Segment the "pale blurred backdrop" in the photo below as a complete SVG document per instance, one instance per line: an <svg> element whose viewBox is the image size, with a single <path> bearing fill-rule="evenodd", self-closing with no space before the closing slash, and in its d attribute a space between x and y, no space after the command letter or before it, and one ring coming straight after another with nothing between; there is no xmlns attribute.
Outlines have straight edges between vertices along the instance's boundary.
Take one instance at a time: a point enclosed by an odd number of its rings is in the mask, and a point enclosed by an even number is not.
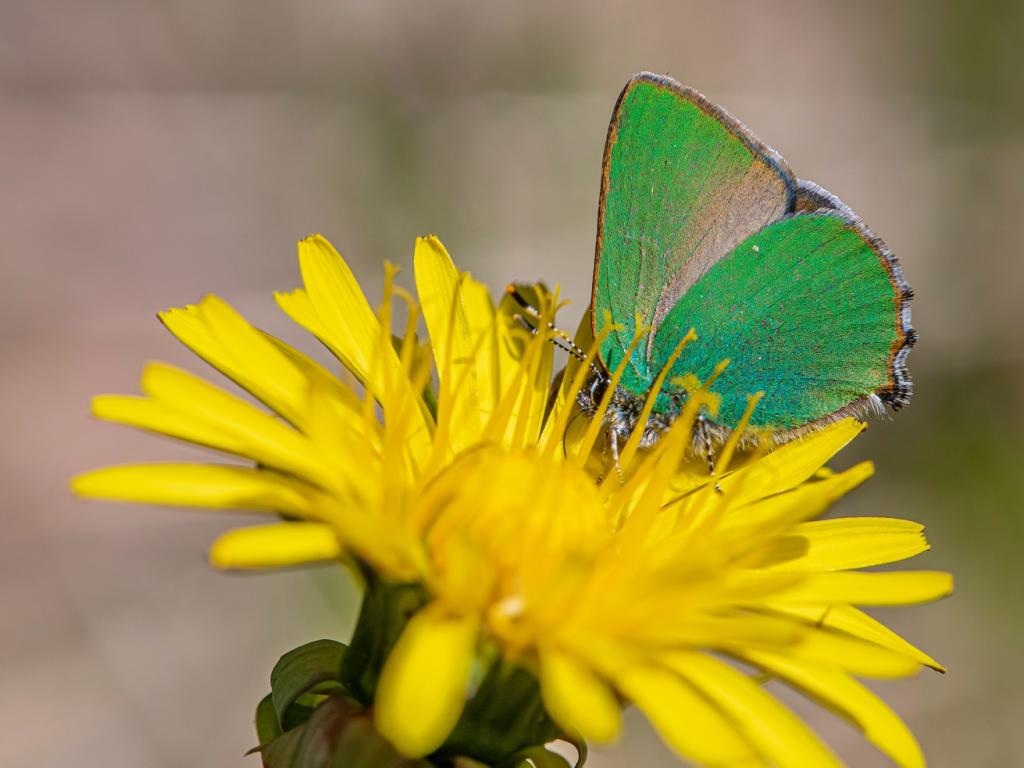
<svg viewBox="0 0 1024 768"><path fill-rule="evenodd" d="M934 549L914 563L956 572L956 596L931 606L883 612L883 617L947 665L951 671L877 686L914 727L933 766L1024 766L1021 642L1022 446L1024 275L1023 5L1020 1L468 3L58 0L0 0L0 309L3 524L0 567L0 767L200 768L254 765L252 712L279 654L322 635L346 640L357 596L339 568L244 577L215 574L203 560L215 534L247 517L75 501L65 488L68 475L106 463L199 455L175 444L89 420L88 397L98 392L134 392L142 362L156 357L203 371L159 326L153 313L216 291L269 331L301 341L270 295L299 284L294 241L317 230L330 236L375 296L385 258L409 267L414 235L437 232L459 264L499 289L507 280L545 278L574 300L570 325L589 299L600 160L609 112L625 79L642 68L671 74L727 107L785 155L797 173L835 190L894 248L917 292L913 319L922 339L910 358L916 392L913 406L892 423L878 423L840 463L876 458L878 476L841 505L843 513L900 514L926 523ZM677 765L639 718L631 717L623 746L593 756L594 767ZM854 767L886 764L844 723L810 706L802 709Z"/></svg>

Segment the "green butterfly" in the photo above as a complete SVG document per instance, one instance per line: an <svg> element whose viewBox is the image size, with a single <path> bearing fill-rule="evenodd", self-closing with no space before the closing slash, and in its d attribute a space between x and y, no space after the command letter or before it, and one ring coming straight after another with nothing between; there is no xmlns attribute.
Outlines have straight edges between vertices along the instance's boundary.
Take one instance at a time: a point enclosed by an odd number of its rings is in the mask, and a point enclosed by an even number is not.
<svg viewBox="0 0 1024 768"><path fill-rule="evenodd" d="M631 78L619 96L610 122L603 160L591 312L595 337L610 323L622 327L606 337L578 402L582 412L593 417L616 369L629 352L637 318L652 331L635 346L604 416L611 450L617 462L618 446L637 426L645 399L682 338L694 327L699 339L688 344L673 365L643 429L641 446L651 446L679 414L687 394L674 380L691 373L705 381L725 358L731 363L711 388L722 398L717 415L702 414L694 438L705 441L709 458L711 441L724 439L740 422L750 393L765 392L748 428L771 433L778 444L843 416L906 406L913 390L904 362L916 337L910 323L910 289L893 254L843 202L817 184L796 178L780 155L756 138L739 122L697 92L663 76L643 72Z"/></svg>

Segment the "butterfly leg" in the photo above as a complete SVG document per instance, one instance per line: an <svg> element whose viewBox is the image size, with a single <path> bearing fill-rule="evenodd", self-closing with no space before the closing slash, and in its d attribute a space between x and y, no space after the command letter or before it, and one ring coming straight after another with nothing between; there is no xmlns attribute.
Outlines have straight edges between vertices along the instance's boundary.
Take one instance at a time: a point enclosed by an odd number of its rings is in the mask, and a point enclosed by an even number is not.
<svg viewBox="0 0 1024 768"><path fill-rule="evenodd" d="M618 432L614 427L608 430L608 442L610 446L613 461L615 469L621 484L625 482L624 478L624 474L621 468L619 459Z"/></svg>
<svg viewBox="0 0 1024 768"><path fill-rule="evenodd" d="M703 414L699 414L697 418L697 430L699 438L702 442L705 455L708 465L709 476L713 477L715 473L715 468L714 457L711 433L706 420ZM714 488L717 493L723 493L721 488L716 480Z"/></svg>
<svg viewBox="0 0 1024 768"><path fill-rule="evenodd" d="M605 474L604 467L607 467L610 439L610 430L607 430L605 434L606 439L602 442L601 453L601 465L602 469L600 474L596 477L596 484L600 485L604 482Z"/></svg>

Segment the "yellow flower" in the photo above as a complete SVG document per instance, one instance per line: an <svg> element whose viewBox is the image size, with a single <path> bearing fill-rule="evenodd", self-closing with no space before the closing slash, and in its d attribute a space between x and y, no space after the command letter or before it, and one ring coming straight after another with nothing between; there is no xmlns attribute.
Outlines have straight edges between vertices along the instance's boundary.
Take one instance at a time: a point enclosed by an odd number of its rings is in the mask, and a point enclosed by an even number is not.
<svg viewBox="0 0 1024 768"><path fill-rule="evenodd" d="M210 560L221 568L254 568L353 558L389 582L423 584L429 603L409 621L381 672L374 706L376 727L405 755L424 756L441 747L463 712L476 660L488 648L536 673L546 710L568 735L603 744L619 735L621 700L637 705L678 755L708 766L817 766L838 762L825 745L760 683L777 678L843 716L902 767L924 765L920 749L901 719L855 678L905 676L939 664L854 606L914 604L947 595L953 586L947 573L859 570L912 557L928 548L919 524L891 518L814 519L873 472L868 462L836 474L822 466L864 428L850 418L768 453L736 454L733 441L718 454L716 478L687 456L697 409L716 405L707 388L693 383L689 404L668 433L649 451L627 442L614 472L601 460L601 419L583 420L573 405L589 364L571 361L552 396L552 331L531 335L514 325L512 301L493 304L485 287L458 271L436 237L418 239L414 259L418 302L393 284L394 271L388 268L383 306L374 313L342 258L324 238L315 235L298 245L305 288L276 296L282 309L328 347L356 381L340 378L300 352L254 328L217 296L160 316L173 335L270 409L271 413L173 366L152 363L142 375L143 397L101 396L94 401L95 415L247 458L254 466L173 464L112 467L81 475L72 484L80 495L168 504L254 509L286 515L286 521L231 531L213 543ZM557 299L539 290L542 330L554 319ZM406 311L402 329L391 327L395 298ZM421 314L429 335L429 348L416 340ZM597 343L580 336L592 358Z"/></svg>

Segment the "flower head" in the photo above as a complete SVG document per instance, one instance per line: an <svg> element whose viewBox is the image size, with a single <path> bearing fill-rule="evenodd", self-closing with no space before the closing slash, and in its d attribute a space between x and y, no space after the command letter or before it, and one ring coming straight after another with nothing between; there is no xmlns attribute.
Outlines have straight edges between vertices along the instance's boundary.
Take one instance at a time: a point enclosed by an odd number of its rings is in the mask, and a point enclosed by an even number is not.
<svg viewBox="0 0 1024 768"><path fill-rule="evenodd" d="M601 457L601 418L581 419L574 403L590 363L571 361L553 388L552 326L558 299L538 288L541 316L535 334L517 327L513 301L493 305L485 287L458 271L436 237L417 240L414 262L418 301L396 286L388 268L383 305L374 312L340 255L319 235L299 243L304 289L276 296L283 310L328 347L351 377L340 377L291 347L257 330L216 296L160 316L182 342L267 407L255 406L191 374L159 363L146 367L140 397L102 396L93 403L97 416L199 444L252 461L252 466L213 464L142 465L98 470L75 478L74 489L82 495L172 504L267 510L286 520L231 531L213 543L211 561L222 568L256 568L340 559L360 563L386 582L422 584L426 603L407 623L382 670L374 695L376 727L405 755L427 755L442 746L458 721L474 683L474 661L495 654L534 673L547 711L564 733L589 741L612 742L619 732L621 700L635 703L678 754L704 765L828 765L837 761L825 745L760 683L766 677L779 679L843 715L901 766L923 765L919 747L898 717L855 678L904 676L939 664L854 606L913 604L943 596L952 588L947 573L860 571L927 550L920 524L889 518L814 519L873 472L868 462L836 474L822 466L864 428L849 418L771 452L737 453L735 439L723 446L715 477L688 456L697 409L716 405L706 383L688 381L689 403L664 437L649 451L627 442L613 472ZM582 332L577 340L594 355L597 345ZM422 316L430 344L416 336Z"/></svg>

